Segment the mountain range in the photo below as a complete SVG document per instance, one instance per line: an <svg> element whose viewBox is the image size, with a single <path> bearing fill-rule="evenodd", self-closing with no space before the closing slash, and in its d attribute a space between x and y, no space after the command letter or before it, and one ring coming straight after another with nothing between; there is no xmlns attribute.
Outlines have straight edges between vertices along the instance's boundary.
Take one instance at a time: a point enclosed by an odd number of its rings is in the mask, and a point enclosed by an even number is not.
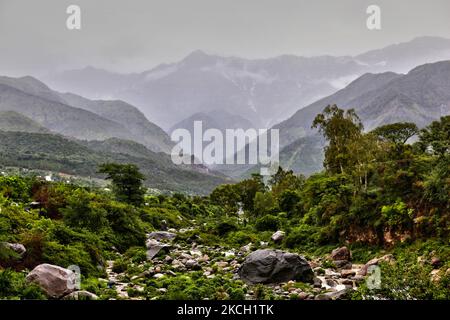
<svg viewBox="0 0 450 320"><path fill-rule="evenodd" d="M147 120L143 114L136 108L122 101L114 101L90 100L70 93L62 94L52 90L42 82L32 77L28 76L20 78L0 77L0 111L13 111L27 117L42 126L53 132L83 140L102 140L110 138L118 138L136 141L143 144L152 150L158 152L169 152L172 144L167 134L160 128Z"/></svg>
<svg viewBox="0 0 450 320"><path fill-rule="evenodd" d="M364 73L380 73L388 71L402 73L422 64L441 60L450 59L450 40L436 37L421 37L410 41L367 52L356 56L334 56L302 57L291 55L286 55L265 59L247 59L214 55L199 51L195 51L179 62L163 64L142 73L120 74L90 67L53 74L46 77L45 81L60 91L70 91L92 98L122 99L138 107L152 121L168 131L178 124L198 113L208 113L214 110L223 110L248 120L260 128L268 128L288 118L301 108L341 89ZM220 116L215 116L215 121L220 123Z"/></svg>
<svg viewBox="0 0 450 320"><path fill-rule="evenodd" d="M306 174L310 174L321 170L323 158L323 148L326 144L315 129L311 128L314 118L324 110L326 106L334 104L343 109L355 109L363 124L366 132L382 125L398 122L413 122L421 128L427 125L443 116L450 115L450 60L421 65L404 74L389 72L377 74L367 73L352 82L346 87L299 110L290 118L276 125L271 129L278 129L280 136L280 165L285 168ZM247 176L249 172L256 172L258 167L221 165L214 168L230 176L236 177Z"/></svg>

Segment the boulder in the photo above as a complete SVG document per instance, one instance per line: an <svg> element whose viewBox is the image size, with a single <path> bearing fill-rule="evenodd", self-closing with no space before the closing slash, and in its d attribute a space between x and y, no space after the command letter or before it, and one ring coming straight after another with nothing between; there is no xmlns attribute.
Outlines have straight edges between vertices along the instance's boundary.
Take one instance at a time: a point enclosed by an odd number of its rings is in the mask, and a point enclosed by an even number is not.
<svg viewBox="0 0 450 320"><path fill-rule="evenodd" d="M98 296L94 294L87 291L76 291L64 296L63 300L98 300Z"/></svg>
<svg viewBox="0 0 450 320"><path fill-rule="evenodd" d="M351 261L351 254L350 250L346 247L345 246L333 250L331 254L331 257L333 261Z"/></svg>
<svg viewBox="0 0 450 320"><path fill-rule="evenodd" d="M285 232L283 231L278 231L276 232L271 236L271 240L276 243L277 243L281 242L284 238L285 236Z"/></svg>
<svg viewBox="0 0 450 320"><path fill-rule="evenodd" d="M146 241L147 253L147 260L151 260L162 250L168 250L169 247L170 249L170 245L162 243L154 239L150 239Z"/></svg>
<svg viewBox="0 0 450 320"><path fill-rule="evenodd" d="M166 240L171 241L176 238L176 234L174 233L169 232L165 231L155 231L157 232L152 232L147 235L147 239L154 239L159 241L162 240Z"/></svg>
<svg viewBox="0 0 450 320"><path fill-rule="evenodd" d="M333 262L337 269L352 269L352 263L350 261L344 260L337 260Z"/></svg>
<svg viewBox="0 0 450 320"><path fill-rule="evenodd" d="M366 276L367 274L367 272L370 266L378 265L380 262L384 262L393 263L395 260L392 254L388 254L388 255L383 256L380 258L376 258L372 259L365 264L357 273L357 275Z"/></svg>
<svg viewBox="0 0 450 320"><path fill-rule="evenodd" d="M12 243L4 242L0 244L18 254L21 259L26 252L26 249L24 245L17 243Z"/></svg>
<svg viewBox="0 0 450 320"><path fill-rule="evenodd" d="M256 284L260 283L265 284L286 282L290 280L295 280L312 283L314 278L314 274L309 264L303 256L277 250L265 249L255 251L247 256L245 260L239 269L238 273L241 279L250 284Z"/></svg>
<svg viewBox="0 0 450 320"><path fill-rule="evenodd" d="M48 297L53 298L60 298L73 292L76 288L76 275L73 271L57 266L49 264L41 264L36 267L28 274L26 278L27 282L36 284L41 287Z"/></svg>

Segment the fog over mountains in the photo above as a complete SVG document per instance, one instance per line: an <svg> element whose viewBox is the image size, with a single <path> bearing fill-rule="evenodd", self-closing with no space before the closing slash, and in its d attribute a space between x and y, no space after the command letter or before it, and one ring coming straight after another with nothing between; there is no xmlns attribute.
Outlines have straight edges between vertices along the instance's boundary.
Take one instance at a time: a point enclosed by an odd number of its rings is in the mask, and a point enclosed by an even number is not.
<svg viewBox="0 0 450 320"><path fill-rule="evenodd" d="M308 175L322 168L324 140L311 127L314 117L330 104L336 104L343 109L354 108L362 120L367 131L383 124L410 121L422 127L442 116L450 114L450 40L427 37L373 51L354 57L306 57L284 56L260 60L252 60L212 55L197 50L178 63L162 65L152 70L137 74L122 75L90 67L54 75L44 82L29 76L18 78L0 77L0 131L25 132L36 142L40 138L34 134L48 134L41 137L65 136L52 139L62 145L65 138L96 152L107 152L107 156L100 156L93 162L111 158L142 163L149 160L154 166L147 164L148 174L164 188L164 179L176 171L168 156L174 144L167 133L179 128L184 128L192 132L193 122L199 120L203 122L203 129L274 128L280 131L280 160L282 166ZM215 184L226 180L225 176L208 170L214 169L232 177L242 177L258 170L258 166L223 166L208 168L201 166L186 166L181 170L187 181L198 179L206 181L210 190ZM67 159L53 158L49 148L48 159L54 165L62 161L62 168L68 169ZM21 143L16 135L4 135L10 142L9 148ZM31 157L26 165L46 164L41 160ZM23 163L19 153L8 160L12 163ZM89 151L84 150L79 157L89 159ZM33 146L25 145L24 150L35 150ZM63 154L68 150L63 148L57 151Z"/></svg>
<svg viewBox="0 0 450 320"><path fill-rule="evenodd" d="M152 121L167 131L178 123L197 113L206 113L220 109L240 116L252 122L255 126L268 128L288 118L301 108L343 88L353 80L368 72L377 73L389 71L403 73L421 64L450 59L450 40L436 37L421 37L411 41L371 51L352 57L348 56L338 57L329 56L311 57L302 57L287 55L264 59L252 60L234 57L224 57L208 54L202 51L195 51L179 62L161 65L151 70L133 74L118 74L90 67L78 70L71 70L49 76L44 81L59 91L70 91L93 99L121 99L136 106Z"/></svg>

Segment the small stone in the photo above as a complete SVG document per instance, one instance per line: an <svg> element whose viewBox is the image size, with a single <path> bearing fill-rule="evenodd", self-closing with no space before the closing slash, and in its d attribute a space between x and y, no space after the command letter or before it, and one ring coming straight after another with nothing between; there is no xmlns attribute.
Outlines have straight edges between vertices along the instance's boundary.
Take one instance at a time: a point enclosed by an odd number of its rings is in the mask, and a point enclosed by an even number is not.
<svg viewBox="0 0 450 320"><path fill-rule="evenodd" d="M188 269L195 270L201 269L201 268L197 261L193 259L188 259L190 260L187 260L185 265Z"/></svg>
<svg viewBox="0 0 450 320"><path fill-rule="evenodd" d="M165 274L159 273L158 273L153 276L153 277L157 279L159 279L165 276L163 275Z"/></svg>
<svg viewBox="0 0 450 320"><path fill-rule="evenodd" d="M75 291L63 297L63 300L98 300L98 296L94 294L87 291Z"/></svg>
<svg viewBox="0 0 450 320"><path fill-rule="evenodd" d="M439 267L440 263L441 265L441 260L437 257L433 257L431 260L431 265L434 267Z"/></svg>
<svg viewBox="0 0 450 320"><path fill-rule="evenodd" d="M341 272L341 276L345 278L348 278L356 275L356 272L353 270L342 270Z"/></svg>
<svg viewBox="0 0 450 320"><path fill-rule="evenodd" d="M271 240L275 242L275 243L279 243L280 242L284 239L285 235L285 232L283 231L279 231L275 232L271 237Z"/></svg>

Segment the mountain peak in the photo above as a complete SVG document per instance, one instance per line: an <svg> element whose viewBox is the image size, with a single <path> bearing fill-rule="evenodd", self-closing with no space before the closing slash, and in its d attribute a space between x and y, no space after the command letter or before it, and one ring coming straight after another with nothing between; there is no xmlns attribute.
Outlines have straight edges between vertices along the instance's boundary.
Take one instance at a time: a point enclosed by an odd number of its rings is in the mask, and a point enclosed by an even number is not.
<svg viewBox="0 0 450 320"><path fill-rule="evenodd" d="M218 57L213 55L208 54L205 52L201 50L195 50L185 57L182 61L182 63L183 63L190 66L197 67L205 65L208 65L215 62L216 61Z"/></svg>

